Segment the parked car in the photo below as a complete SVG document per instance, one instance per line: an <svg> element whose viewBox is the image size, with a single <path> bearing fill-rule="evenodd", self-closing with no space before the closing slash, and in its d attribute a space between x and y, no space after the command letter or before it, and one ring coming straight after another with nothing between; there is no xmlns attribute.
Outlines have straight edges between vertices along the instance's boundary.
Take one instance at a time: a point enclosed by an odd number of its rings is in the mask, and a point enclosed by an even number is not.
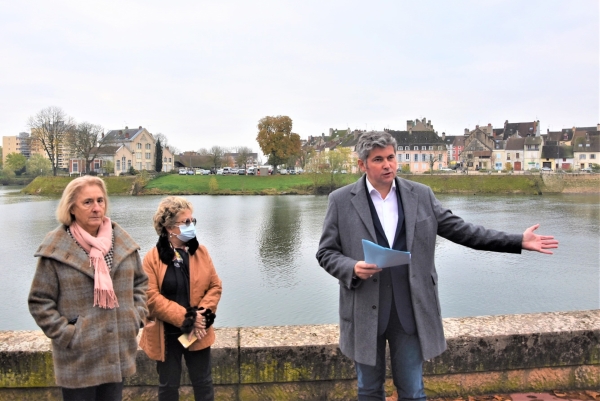
<svg viewBox="0 0 600 401"><path fill-rule="evenodd" d="M249 167L247 171L247 175L256 175L256 169L253 167Z"/></svg>
<svg viewBox="0 0 600 401"><path fill-rule="evenodd" d="M293 175L297 174L296 173L295 169L289 169L288 172L288 174Z"/></svg>
<svg viewBox="0 0 600 401"><path fill-rule="evenodd" d="M181 175L185 175L187 174L187 170L184 168L180 168L178 174Z"/></svg>
<svg viewBox="0 0 600 401"><path fill-rule="evenodd" d="M445 167L447 168L441 168L440 171L445 172L450 172L455 171L455 170Z"/></svg>
<svg viewBox="0 0 600 401"><path fill-rule="evenodd" d="M187 175L194 175L195 173L194 169L191 169L191 168L187 171Z"/></svg>
<svg viewBox="0 0 600 401"><path fill-rule="evenodd" d="M239 170L240 169L232 168L230 172L230 174L237 175Z"/></svg>
<svg viewBox="0 0 600 401"><path fill-rule="evenodd" d="M580 170L580 172L587 173L592 173L592 169L589 167L585 168L584 168Z"/></svg>
<svg viewBox="0 0 600 401"><path fill-rule="evenodd" d="M224 167L222 170L222 174L224 175L231 174L231 172L232 172L230 167Z"/></svg>
<svg viewBox="0 0 600 401"><path fill-rule="evenodd" d="M218 169L216 172L217 175L223 175L224 173L224 169Z"/></svg>
<svg viewBox="0 0 600 401"><path fill-rule="evenodd" d="M195 174L198 175L203 175L204 170L199 168L198 167L195 171Z"/></svg>
<svg viewBox="0 0 600 401"><path fill-rule="evenodd" d="M541 170L543 172L552 172L552 168L548 167L542 167Z"/></svg>
<svg viewBox="0 0 600 401"><path fill-rule="evenodd" d="M287 175L288 171L287 173L287 169L283 169L285 168L281 169L277 172L279 172L279 174L283 175Z"/></svg>
<svg viewBox="0 0 600 401"><path fill-rule="evenodd" d="M246 170L244 169L238 169L238 175L246 175Z"/></svg>
<svg viewBox="0 0 600 401"><path fill-rule="evenodd" d="M295 169L296 174L301 174L305 171L301 168L299 167Z"/></svg>

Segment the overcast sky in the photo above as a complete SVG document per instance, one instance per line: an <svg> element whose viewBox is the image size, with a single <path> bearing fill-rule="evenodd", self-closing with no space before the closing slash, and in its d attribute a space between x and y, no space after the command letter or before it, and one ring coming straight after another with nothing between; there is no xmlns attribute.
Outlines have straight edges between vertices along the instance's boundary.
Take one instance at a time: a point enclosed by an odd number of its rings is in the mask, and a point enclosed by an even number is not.
<svg viewBox="0 0 600 401"><path fill-rule="evenodd" d="M14 135L27 130L27 119L47 106L58 106L75 119L102 125L106 130L142 126L152 133L164 133L179 150L196 150L217 145L228 147L247 146L258 152L256 137L258 120L267 115L287 115L293 119L293 130L303 138L333 129L406 129L406 121L426 117L440 134L458 135L480 123L501 127L506 119L513 123L539 119L542 131L599 124L599 4L598 0L482 1L351 1L308 0L296 1L80 1L20 1L0 0L0 135Z"/></svg>

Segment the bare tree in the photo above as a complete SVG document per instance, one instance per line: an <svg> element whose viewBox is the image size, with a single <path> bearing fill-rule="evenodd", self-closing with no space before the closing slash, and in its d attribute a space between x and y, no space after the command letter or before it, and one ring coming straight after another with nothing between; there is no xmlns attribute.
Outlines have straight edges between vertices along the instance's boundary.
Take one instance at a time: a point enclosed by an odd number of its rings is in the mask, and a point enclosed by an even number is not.
<svg viewBox="0 0 600 401"><path fill-rule="evenodd" d="M244 169L246 169L248 160L251 154L252 154L252 150L248 147L244 146L242 146L237 149L237 153L236 162L239 167L242 167L242 164Z"/></svg>
<svg viewBox="0 0 600 401"><path fill-rule="evenodd" d="M222 160L224 156L224 150L222 147L218 146L212 146L208 152L208 156L210 156L211 163L215 170L216 169L221 165Z"/></svg>
<svg viewBox="0 0 600 401"><path fill-rule="evenodd" d="M169 146L167 137L164 134L160 133L156 133L158 134L153 134L155 141L159 141L160 139L160 142L163 148L168 147L169 147L170 150L173 147Z"/></svg>
<svg viewBox="0 0 600 401"><path fill-rule="evenodd" d="M46 153L52 165L53 175L57 175L59 156L68 153L65 147L65 139L68 133L74 129L74 123L72 118L68 116L60 107L52 106L43 109L37 114L29 118L28 125L31 129L31 133L32 145L41 147Z"/></svg>
<svg viewBox="0 0 600 401"><path fill-rule="evenodd" d="M92 171L92 165L93 161L103 149L106 145L103 142L103 128L99 125L92 124L87 122L80 123L66 134L65 142L73 154L85 160L86 166L88 172Z"/></svg>

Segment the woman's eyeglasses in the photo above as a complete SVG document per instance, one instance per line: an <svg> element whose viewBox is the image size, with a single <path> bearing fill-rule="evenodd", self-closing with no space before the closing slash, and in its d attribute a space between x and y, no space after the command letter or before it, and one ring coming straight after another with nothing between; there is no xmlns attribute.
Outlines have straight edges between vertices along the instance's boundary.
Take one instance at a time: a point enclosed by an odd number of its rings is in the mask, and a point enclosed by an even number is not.
<svg viewBox="0 0 600 401"><path fill-rule="evenodd" d="M186 219L185 221L175 222L178 224L185 224L186 226L190 226L190 224L193 224L195 227L197 220L194 218L190 219Z"/></svg>

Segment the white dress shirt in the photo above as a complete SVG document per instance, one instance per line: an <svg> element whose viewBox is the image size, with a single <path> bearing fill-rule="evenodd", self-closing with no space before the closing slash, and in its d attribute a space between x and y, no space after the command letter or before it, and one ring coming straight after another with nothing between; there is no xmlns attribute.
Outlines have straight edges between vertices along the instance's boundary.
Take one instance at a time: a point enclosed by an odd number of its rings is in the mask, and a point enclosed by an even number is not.
<svg viewBox="0 0 600 401"><path fill-rule="evenodd" d="M375 189L367 177L366 182L369 193L372 200L379 219L381 223L390 248L393 247L398 221L398 202L396 190L396 184L395 180L392 182L390 190L385 198L382 198L380 192Z"/></svg>

